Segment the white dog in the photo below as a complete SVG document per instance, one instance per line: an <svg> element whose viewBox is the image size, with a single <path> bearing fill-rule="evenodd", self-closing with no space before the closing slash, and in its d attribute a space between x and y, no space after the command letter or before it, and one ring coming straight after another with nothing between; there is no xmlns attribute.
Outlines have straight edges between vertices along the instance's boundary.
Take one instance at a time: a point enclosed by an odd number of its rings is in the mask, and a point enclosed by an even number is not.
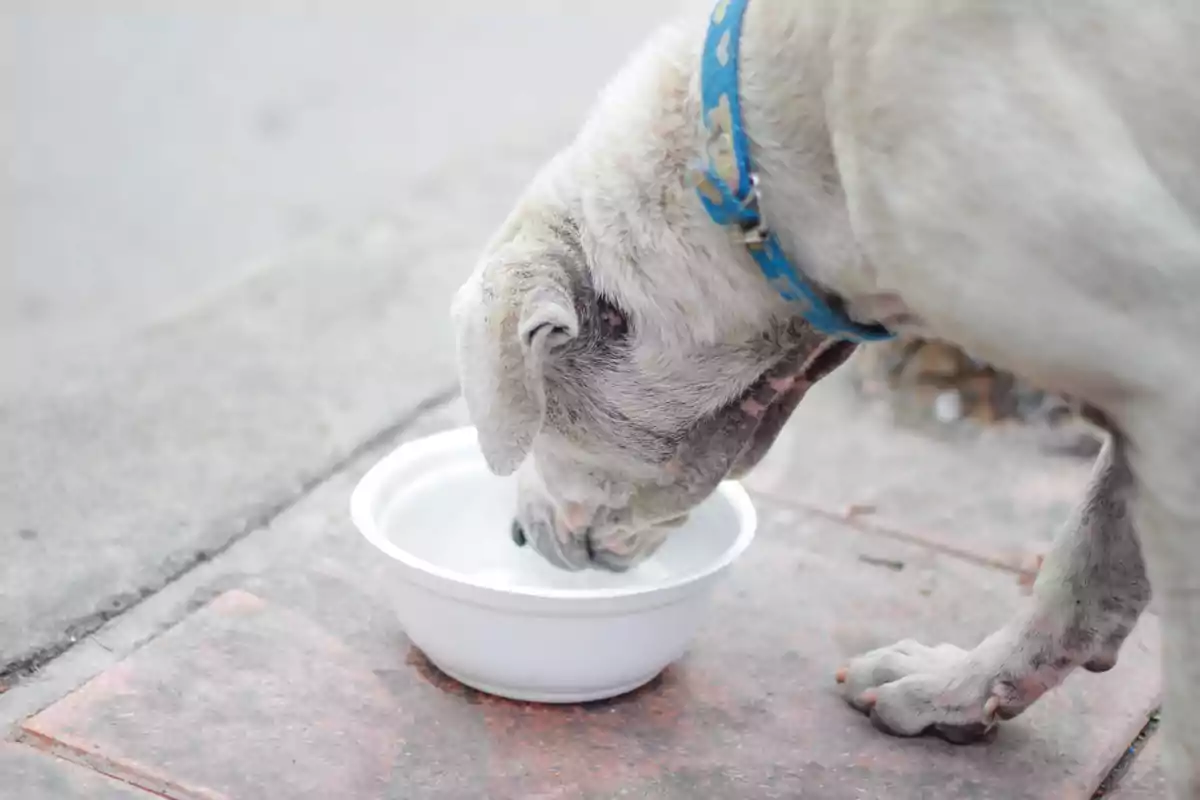
<svg viewBox="0 0 1200 800"><path fill-rule="evenodd" d="M975 739L1026 707L1077 667L1106 670L1155 589L1165 617L1165 730L1173 798L1200 798L1200 261L1200 4L1183 0L1032 2L1021 0L722 0L661 31L612 84L578 138L541 171L454 302L464 393L491 468L503 474L519 469L518 534L560 567L623 569L657 548L674 523L728 475L755 464L810 385L883 329L950 341L980 358L1086 402L1111 435L1086 498L1045 564L1029 609L971 651L906 642L858 657L838 673L848 701L889 733Z"/></svg>

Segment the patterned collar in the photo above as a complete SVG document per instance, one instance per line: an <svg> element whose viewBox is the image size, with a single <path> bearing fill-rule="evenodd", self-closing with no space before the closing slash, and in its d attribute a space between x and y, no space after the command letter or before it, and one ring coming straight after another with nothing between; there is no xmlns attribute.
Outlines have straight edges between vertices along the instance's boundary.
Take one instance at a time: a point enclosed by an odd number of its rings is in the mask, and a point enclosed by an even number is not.
<svg viewBox="0 0 1200 800"><path fill-rule="evenodd" d="M696 186L702 202L712 220L723 226L735 226L762 273L784 298L800 306L800 315L816 330L828 336L857 342L886 340L895 337L892 332L878 324L864 325L850 319L837 298L828 298L789 262L777 238L765 223L759 209L757 175L753 172L749 144L740 110L738 72L740 41L743 19L749 0L719 0L710 20L702 56L701 85L704 124L708 134L706 150L707 165Z"/></svg>

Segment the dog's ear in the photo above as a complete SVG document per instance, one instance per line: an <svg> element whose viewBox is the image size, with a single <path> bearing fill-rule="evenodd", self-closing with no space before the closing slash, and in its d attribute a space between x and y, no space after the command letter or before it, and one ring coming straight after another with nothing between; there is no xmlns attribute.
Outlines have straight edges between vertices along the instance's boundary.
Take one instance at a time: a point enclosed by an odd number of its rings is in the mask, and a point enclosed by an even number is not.
<svg viewBox="0 0 1200 800"><path fill-rule="evenodd" d="M537 255L528 260L493 259L483 265L457 293L451 310L457 334L458 366L464 397L484 455L492 472L502 475L510 474L521 464L541 426L544 412L544 368L553 351L579 335L579 320L574 305L571 282L559 258Z"/></svg>

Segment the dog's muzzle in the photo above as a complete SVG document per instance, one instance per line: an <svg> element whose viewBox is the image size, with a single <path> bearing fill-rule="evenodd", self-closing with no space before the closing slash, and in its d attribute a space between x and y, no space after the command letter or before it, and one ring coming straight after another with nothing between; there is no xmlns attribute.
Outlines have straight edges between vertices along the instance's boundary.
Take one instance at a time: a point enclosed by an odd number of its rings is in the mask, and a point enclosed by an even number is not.
<svg viewBox="0 0 1200 800"><path fill-rule="evenodd" d="M617 531L610 532L599 538L589 530L580 531L568 537L562 537L547 523L535 520L525 523L518 519L513 520L510 527L510 537L517 547L530 546L551 563L560 568L571 571L598 569L617 573L624 572L644 560L661 546L671 529L683 523L687 519L684 515L659 525L633 532Z"/></svg>

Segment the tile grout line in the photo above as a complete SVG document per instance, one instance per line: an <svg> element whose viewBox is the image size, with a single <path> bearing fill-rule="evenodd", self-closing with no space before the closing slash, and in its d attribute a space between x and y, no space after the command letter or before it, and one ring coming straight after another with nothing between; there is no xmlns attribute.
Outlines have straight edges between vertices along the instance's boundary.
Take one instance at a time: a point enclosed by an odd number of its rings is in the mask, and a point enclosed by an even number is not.
<svg viewBox="0 0 1200 800"><path fill-rule="evenodd" d="M198 794L168 780L155 778L132 769L123 769L110 759L98 754L90 754L85 748L54 739L31 731L25 731L13 741L18 744L114 780L155 797L171 800L224 800L211 794Z"/></svg>
<svg viewBox="0 0 1200 800"><path fill-rule="evenodd" d="M850 518L822 507L783 497L773 492L756 489L748 489L751 493L797 510L813 514L865 534L872 535L915 546L979 566L1011 573L1020 577L1033 577L1035 572L1022 568L1000 558L982 555L971 550L931 540L882 524L864 521L858 516Z"/></svg>
<svg viewBox="0 0 1200 800"><path fill-rule="evenodd" d="M31 714L20 711L15 715L2 711L7 702L12 704L24 689L36 689L36 681L29 681L37 674L85 647L100 648L113 662L127 656L128 652L116 652L96 639L95 634L112 625L118 625L126 617L161 594L184 581L201 568L214 564L220 557L258 532L268 528L275 520L362 457L392 440L425 417L452 402L459 394L457 384L434 392L395 420L364 439L315 475L304 481L299 488L284 499L268 506L246 523L240 531L219 547L195 553L184 566L174 572L153 589L142 593L130 604L113 613L90 617L88 628L34 654L5 666L0 672L0 737L12 738L11 730L7 735L3 729L12 727ZM89 675L81 681L75 681L68 691L87 681L93 675Z"/></svg>
<svg viewBox="0 0 1200 800"><path fill-rule="evenodd" d="M1110 796L1114 791L1120 791L1124 779L1132 768L1137 760L1144 757L1144 751L1151 738L1159 732L1161 708L1157 708L1149 714L1147 721L1138 734L1132 741L1128 748L1105 775L1092 797L1093 800Z"/></svg>

